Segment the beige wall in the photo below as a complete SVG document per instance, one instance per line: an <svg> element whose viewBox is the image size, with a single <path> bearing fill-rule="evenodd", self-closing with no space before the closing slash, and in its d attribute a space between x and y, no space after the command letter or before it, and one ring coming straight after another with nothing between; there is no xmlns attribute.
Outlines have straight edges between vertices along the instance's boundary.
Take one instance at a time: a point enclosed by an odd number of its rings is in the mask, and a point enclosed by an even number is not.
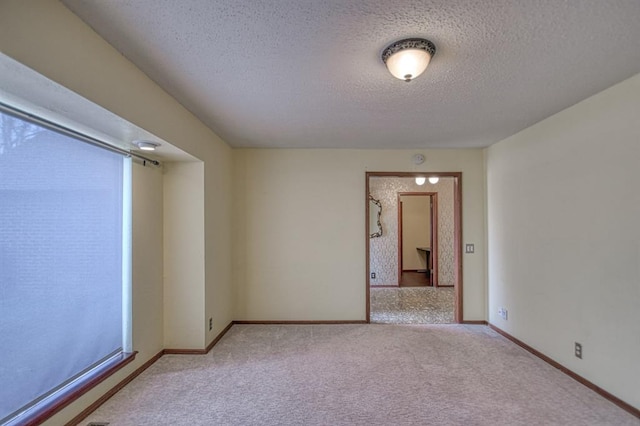
<svg viewBox="0 0 640 426"><path fill-rule="evenodd" d="M163 293L163 213L157 208L163 204L162 169L154 166L144 166L134 162L132 169L132 247L132 306L134 350L139 352L138 357L142 360L155 355L163 349Z"/></svg>
<svg viewBox="0 0 640 426"><path fill-rule="evenodd" d="M205 305L204 300L205 284L204 180L204 164L200 162L165 162L163 180L164 212L164 347L170 349L202 349L205 344Z"/></svg>
<svg viewBox="0 0 640 426"><path fill-rule="evenodd" d="M95 103L187 152L204 163L204 227L205 277L198 294L204 295L203 317L199 318L198 331L189 342L189 346L204 348L232 320L231 277L231 149L218 137L60 3L48 0L9 0L0 2L0 49L3 53ZM159 171L148 168L141 171L135 165L134 176L133 331L134 349L140 352L134 361L47 422L52 425L63 424L158 352L163 345L162 231L162 177ZM213 317L213 331L204 330L208 317ZM135 216L143 212L144 222Z"/></svg>
<svg viewBox="0 0 640 426"><path fill-rule="evenodd" d="M431 247L431 228L430 205L430 196L406 196L401 197L402 207L402 243L403 245L402 270L418 270L427 269L425 254L416 250L416 247Z"/></svg>
<svg viewBox="0 0 640 426"><path fill-rule="evenodd" d="M234 151L234 208L236 219L234 226L234 289L236 293L236 320L364 320L366 281L365 246L368 242L365 227L365 171L462 171L463 241L476 243L476 254L463 255L463 295L465 320L485 320L484 219L484 166L482 150L425 150L426 163L417 168L410 159L417 150L324 150L249 149Z"/></svg>
<svg viewBox="0 0 640 426"><path fill-rule="evenodd" d="M635 407L640 407L640 370L638 362L640 351L640 192L640 75L636 75L487 149L487 172L489 319L494 324ZM583 343L583 360L573 355L574 342ZM497 311L500 306L508 309L508 320L499 319Z"/></svg>

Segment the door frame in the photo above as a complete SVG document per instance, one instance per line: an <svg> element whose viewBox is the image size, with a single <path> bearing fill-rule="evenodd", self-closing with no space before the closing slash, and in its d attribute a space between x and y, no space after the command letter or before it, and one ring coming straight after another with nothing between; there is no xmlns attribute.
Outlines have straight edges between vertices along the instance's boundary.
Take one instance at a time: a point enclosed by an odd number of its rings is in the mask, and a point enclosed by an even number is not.
<svg viewBox="0 0 640 426"><path fill-rule="evenodd" d="M438 287L438 212L437 208L438 204L437 198L438 192L397 192L398 218L398 285L400 284L403 267L403 242L402 233L403 229L401 196L428 196L430 199L430 246L431 250L429 258L431 265L427 264L427 270L429 270L429 276L430 284L434 287Z"/></svg>
<svg viewBox="0 0 640 426"><path fill-rule="evenodd" d="M365 172L365 192L364 196L365 206L365 242L366 264L365 285L366 323L370 323L370 248L369 225L369 204L368 200L370 189L369 181L370 177L395 177L406 178L425 177L454 178L454 262L455 266L454 270L455 274L454 290L455 296L454 317L455 323L463 323L463 288L462 225L462 172Z"/></svg>

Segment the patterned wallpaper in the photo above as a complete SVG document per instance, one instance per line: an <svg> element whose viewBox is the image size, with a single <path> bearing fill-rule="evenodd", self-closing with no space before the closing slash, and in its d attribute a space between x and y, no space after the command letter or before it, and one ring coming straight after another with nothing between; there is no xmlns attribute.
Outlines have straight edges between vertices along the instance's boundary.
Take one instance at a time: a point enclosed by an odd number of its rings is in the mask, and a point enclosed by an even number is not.
<svg viewBox="0 0 640 426"><path fill-rule="evenodd" d="M454 246L454 178L441 178L437 184L431 184L427 181L424 185L417 185L414 178L380 177L370 177L370 194L382 203L382 214L381 219L383 231L382 237L370 238L370 272L376 272L376 278L370 281L372 286L381 285L398 285L398 243L397 192L438 192L438 233L439 265L439 285L454 285L455 281Z"/></svg>

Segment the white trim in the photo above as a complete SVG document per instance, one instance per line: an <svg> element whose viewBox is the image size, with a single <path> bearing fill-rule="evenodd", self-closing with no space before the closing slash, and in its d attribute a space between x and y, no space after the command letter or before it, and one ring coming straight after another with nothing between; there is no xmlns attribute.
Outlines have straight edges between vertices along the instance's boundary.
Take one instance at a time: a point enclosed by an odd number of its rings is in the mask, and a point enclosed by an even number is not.
<svg viewBox="0 0 640 426"><path fill-rule="evenodd" d="M123 339L122 346L124 352L132 352L133 343L132 340L132 162L130 157L123 157L123 192L122 190L123 203L122 242L122 313L123 317L122 324L123 329L122 332Z"/></svg>

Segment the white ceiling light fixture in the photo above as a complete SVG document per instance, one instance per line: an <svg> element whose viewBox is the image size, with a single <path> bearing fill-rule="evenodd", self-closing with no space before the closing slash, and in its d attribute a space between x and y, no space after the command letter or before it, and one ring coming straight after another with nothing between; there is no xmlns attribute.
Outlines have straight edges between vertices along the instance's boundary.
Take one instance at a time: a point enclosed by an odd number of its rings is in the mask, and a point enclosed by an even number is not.
<svg viewBox="0 0 640 426"><path fill-rule="evenodd" d="M431 184L435 184L439 182L439 177L429 177L428 179Z"/></svg>
<svg viewBox="0 0 640 426"><path fill-rule="evenodd" d="M429 40L418 38L410 38L397 41L388 46L382 53L382 59L391 74L397 78L409 82L423 73L426 69L436 51L435 45Z"/></svg>
<svg viewBox="0 0 640 426"><path fill-rule="evenodd" d="M149 151L155 151L158 146L159 148L160 144L155 142L143 140L139 140L141 141L135 141L134 143L140 150Z"/></svg>
<svg viewBox="0 0 640 426"><path fill-rule="evenodd" d="M423 185L425 183L426 179L425 177L416 177L415 179L415 183L418 185Z"/></svg>

